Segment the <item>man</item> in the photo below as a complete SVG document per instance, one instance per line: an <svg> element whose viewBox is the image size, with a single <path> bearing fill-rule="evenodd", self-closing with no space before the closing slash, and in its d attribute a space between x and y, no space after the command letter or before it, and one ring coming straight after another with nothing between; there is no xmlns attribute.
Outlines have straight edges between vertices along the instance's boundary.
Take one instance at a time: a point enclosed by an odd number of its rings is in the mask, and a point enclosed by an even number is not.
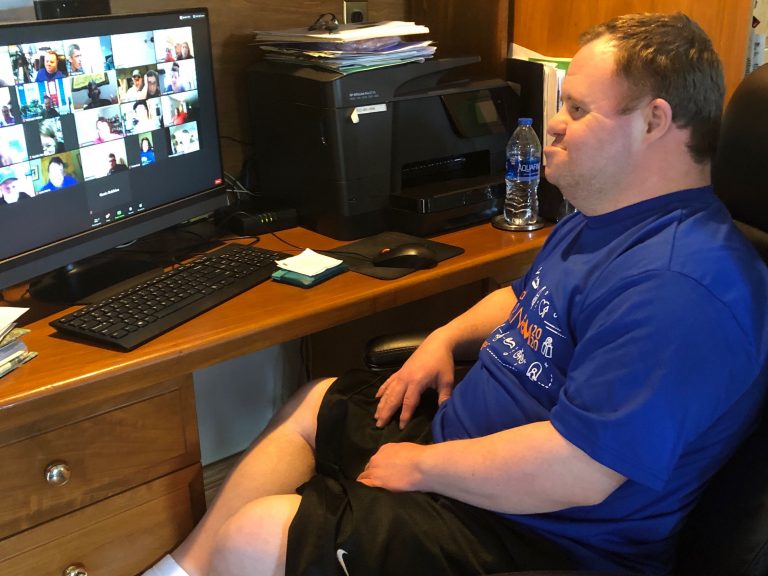
<svg viewBox="0 0 768 576"><path fill-rule="evenodd" d="M26 192L19 189L18 180L13 170L7 168L0 171L0 205L5 204L10 204L32 198L32 196Z"/></svg>
<svg viewBox="0 0 768 576"><path fill-rule="evenodd" d="M136 68L132 73L131 78L133 83L126 92L125 97L125 101L133 101L141 99L146 99L146 95L147 89L141 72Z"/></svg>
<svg viewBox="0 0 768 576"><path fill-rule="evenodd" d="M709 169L716 142L724 90L720 62L704 32L683 14L624 16L588 31L562 85L564 106L547 127L554 143L546 148L547 176L579 211L563 219L554 229L529 272L511 286L492 293L462 315L431 334L401 369L381 384L365 372L313 383L285 406L237 466L206 516L181 546L148 573L154 576L260 574L478 574L566 567L659 575L672 571L675 533L705 484L750 431L765 397L764 371L768 354L768 327L762 306L768 286L768 270L739 232L709 186ZM457 387L453 387L453 356L480 348L479 360ZM432 418L433 405L423 393L434 387L440 404Z"/></svg>
<svg viewBox="0 0 768 576"><path fill-rule="evenodd" d="M58 55L55 51L51 50L44 55L44 67L38 70L35 78L35 82L48 81L63 78L64 74L58 69Z"/></svg>
<svg viewBox="0 0 768 576"><path fill-rule="evenodd" d="M99 85L94 81L89 81L87 85L87 91L89 98L89 102L84 107L84 109L91 109L105 106L113 104L110 100L101 97L101 91Z"/></svg>
<svg viewBox="0 0 768 576"><path fill-rule="evenodd" d="M55 156L48 162L48 182L41 188L40 193L53 191L72 186L78 183L76 178L65 172L66 165L60 157Z"/></svg>
<svg viewBox="0 0 768 576"><path fill-rule="evenodd" d="M84 72L82 66L82 54L79 45L73 42L68 48L67 72L69 76L83 74Z"/></svg>
<svg viewBox="0 0 768 576"><path fill-rule="evenodd" d="M108 175L111 175L128 170L128 167L123 163L118 163L116 157L114 153L109 153L108 157L109 165Z"/></svg>
<svg viewBox="0 0 768 576"><path fill-rule="evenodd" d="M45 119L55 118L60 116L58 110L54 107L52 98L46 94L44 97L44 105L42 113L42 118Z"/></svg>

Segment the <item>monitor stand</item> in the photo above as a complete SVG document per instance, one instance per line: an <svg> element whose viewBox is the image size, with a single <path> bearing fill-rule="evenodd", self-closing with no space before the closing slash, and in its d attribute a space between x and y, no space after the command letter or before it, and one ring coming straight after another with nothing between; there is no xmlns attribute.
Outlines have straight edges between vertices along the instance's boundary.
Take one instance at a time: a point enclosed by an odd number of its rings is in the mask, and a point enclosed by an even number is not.
<svg viewBox="0 0 768 576"><path fill-rule="evenodd" d="M103 253L71 264L39 277L30 283L29 291L31 296L40 302L71 305L98 301L160 273L165 268L223 244L217 237L214 225L209 221L201 221L191 224L181 225L149 235L121 248L114 248Z"/></svg>
<svg viewBox="0 0 768 576"><path fill-rule="evenodd" d="M149 260L120 257L108 258L98 256L63 267L43 276L30 284L30 295L37 300L45 302L73 304L96 301L106 290L119 291L120 287L138 282L145 276L153 275L162 270L162 266Z"/></svg>

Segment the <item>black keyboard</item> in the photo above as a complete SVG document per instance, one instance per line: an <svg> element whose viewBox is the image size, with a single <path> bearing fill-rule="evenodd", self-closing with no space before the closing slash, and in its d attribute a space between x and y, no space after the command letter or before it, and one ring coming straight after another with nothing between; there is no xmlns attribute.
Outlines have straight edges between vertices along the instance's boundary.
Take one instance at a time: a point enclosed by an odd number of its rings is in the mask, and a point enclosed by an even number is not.
<svg viewBox="0 0 768 576"><path fill-rule="evenodd" d="M274 262L289 255L253 246L231 244L225 246L96 303L88 305L75 312L51 322L50 325L66 336L93 341L120 350L129 351L213 307L268 279L277 268Z"/></svg>

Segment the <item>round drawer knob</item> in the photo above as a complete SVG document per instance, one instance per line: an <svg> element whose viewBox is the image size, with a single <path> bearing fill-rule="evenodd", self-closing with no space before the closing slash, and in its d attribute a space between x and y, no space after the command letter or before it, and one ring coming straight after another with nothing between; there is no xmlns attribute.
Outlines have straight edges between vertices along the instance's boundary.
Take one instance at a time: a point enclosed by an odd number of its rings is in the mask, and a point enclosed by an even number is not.
<svg viewBox="0 0 768 576"><path fill-rule="evenodd" d="M71 470L68 464L61 462L55 462L48 466L45 471L45 478L49 485L54 486L63 486L68 482L71 476ZM66 576L76 576L79 574L75 572L70 573L66 572ZM86 575L83 570L83 575Z"/></svg>
<svg viewBox="0 0 768 576"><path fill-rule="evenodd" d="M80 564L73 564L65 569L62 576L88 576L87 570L85 569L84 565Z"/></svg>

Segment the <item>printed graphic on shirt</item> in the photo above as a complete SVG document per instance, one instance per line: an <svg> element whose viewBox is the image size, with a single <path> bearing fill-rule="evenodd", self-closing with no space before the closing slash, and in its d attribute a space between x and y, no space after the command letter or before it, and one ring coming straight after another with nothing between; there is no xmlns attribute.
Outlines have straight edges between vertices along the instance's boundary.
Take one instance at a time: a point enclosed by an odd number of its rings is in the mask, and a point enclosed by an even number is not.
<svg viewBox="0 0 768 576"><path fill-rule="evenodd" d="M515 373L521 383L528 382L535 386L548 390L557 382L557 390L564 383L555 375L565 373L564 366L570 357L573 347L562 327L560 317L542 268L539 268L533 275L528 285L522 292L507 321L496 329L483 346L483 352L487 354L507 370Z"/></svg>

